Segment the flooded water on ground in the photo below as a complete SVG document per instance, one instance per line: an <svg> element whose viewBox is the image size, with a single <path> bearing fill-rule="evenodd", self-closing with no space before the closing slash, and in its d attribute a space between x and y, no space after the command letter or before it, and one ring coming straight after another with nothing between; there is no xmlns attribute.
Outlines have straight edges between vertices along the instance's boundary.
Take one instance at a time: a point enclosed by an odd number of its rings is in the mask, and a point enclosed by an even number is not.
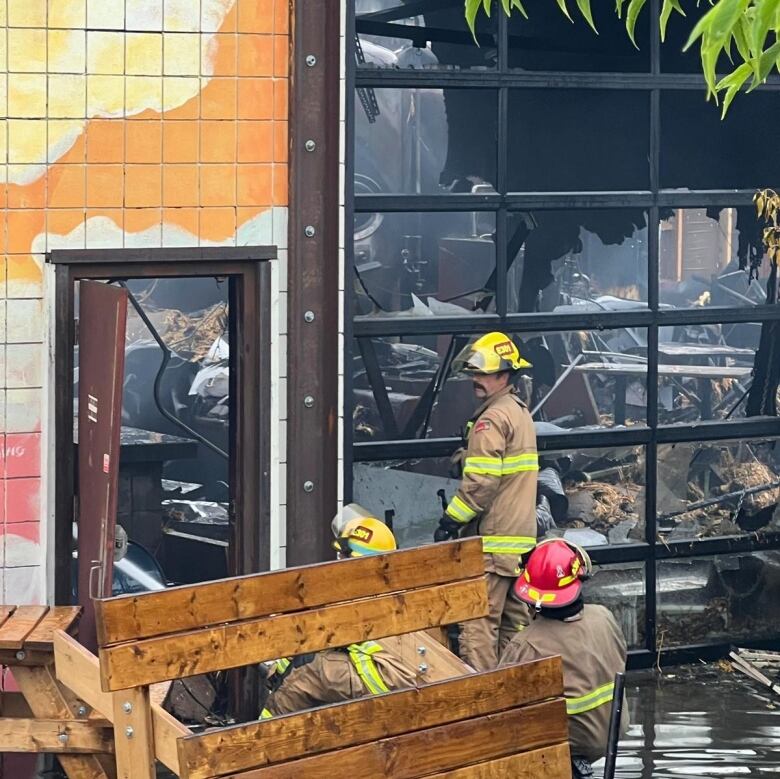
<svg viewBox="0 0 780 779"><path fill-rule="evenodd" d="M724 672L716 666L683 666L660 673L638 672L628 674L627 693L632 723L630 731L620 744L616 779L685 779L780 776L780 698L774 698L741 674ZM597 776L601 776L602 761L596 767Z"/></svg>

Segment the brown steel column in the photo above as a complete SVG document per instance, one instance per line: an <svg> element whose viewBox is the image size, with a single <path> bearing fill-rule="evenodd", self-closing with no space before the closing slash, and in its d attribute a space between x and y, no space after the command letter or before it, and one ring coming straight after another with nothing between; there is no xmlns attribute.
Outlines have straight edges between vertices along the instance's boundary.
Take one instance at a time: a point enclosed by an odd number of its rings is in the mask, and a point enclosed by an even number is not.
<svg viewBox="0 0 780 779"><path fill-rule="evenodd" d="M330 557L330 521L337 504L338 332L338 295L339 146L340 0L295 0L293 16L290 116L290 178L288 311L287 565L299 565Z"/></svg>

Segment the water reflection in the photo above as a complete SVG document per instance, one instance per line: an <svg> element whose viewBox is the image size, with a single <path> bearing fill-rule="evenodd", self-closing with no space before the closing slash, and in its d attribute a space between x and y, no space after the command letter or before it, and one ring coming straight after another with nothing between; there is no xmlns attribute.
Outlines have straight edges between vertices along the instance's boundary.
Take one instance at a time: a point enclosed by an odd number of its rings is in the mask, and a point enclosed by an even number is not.
<svg viewBox="0 0 780 779"><path fill-rule="evenodd" d="M627 693L632 722L630 731L620 743L616 779L699 779L706 777L766 776L780 774L780 700L766 697L753 688L749 681L734 673L726 673L712 666L676 668L660 677L649 672L637 672L629 675ZM601 762L597 767L596 775L601 776Z"/></svg>

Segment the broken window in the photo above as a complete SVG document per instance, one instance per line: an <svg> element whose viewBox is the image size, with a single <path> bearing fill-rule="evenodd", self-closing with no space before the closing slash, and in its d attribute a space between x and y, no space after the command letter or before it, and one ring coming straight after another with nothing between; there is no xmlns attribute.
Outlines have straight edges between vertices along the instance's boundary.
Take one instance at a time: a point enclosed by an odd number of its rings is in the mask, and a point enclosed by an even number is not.
<svg viewBox="0 0 780 779"><path fill-rule="evenodd" d="M757 552L662 560L657 563L657 603L658 615L657 644L659 648L727 641L756 640L776 635L780 612L780 551Z"/></svg>
<svg viewBox="0 0 780 779"><path fill-rule="evenodd" d="M384 194L481 193L494 191L496 179L497 95L496 90L420 89L383 89L357 90L355 101L355 186L358 193L368 195Z"/></svg>
<svg viewBox="0 0 780 779"><path fill-rule="evenodd" d="M528 8L528 19L522 18L520 14L514 14L508 22L509 67L523 71L567 71L590 72L647 72L650 66L650 47L649 14L641 14L638 19L635 34L638 47L634 47L626 34L624 22L618 18L610 4L592 4L592 13L599 35L594 33L582 19L575 19L574 25L562 14L556 4L537 3Z"/></svg>
<svg viewBox="0 0 780 779"><path fill-rule="evenodd" d="M483 313L495 306L495 214L475 211L470 213L356 213L354 228L354 309L356 315L382 315L392 311L398 316L419 317L460 315L475 312Z"/></svg>
<svg viewBox="0 0 780 779"><path fill-rule="evenodd" d="M687 443L659 446L657 458L657 528L660 538L667 542L686 541L716 537L780 531L780 448L776 439L750 439L705 443Z"/></svg>
<svg viewBox="0 0 780 779"><path fill-rule="evenodd" d="M727 420L745 418L749 393L752 386L762 327L759 323L744 322L725 324L691 324L662 329L658 350L658 420L664 424L680 424L706 420ZM738 272L745 278L745 272Z"/></svg>
<svg viewBox="0 0 780 779"><path fill-rule="evenodd" d="M760 226L756 218L755 208L751 205L737 208L696 208L664 209L659 227L659 296L661 305L678 308L707 308L713 306L742 307L759 305L766 303L766 282L769 272L769 262L764 263L755 279L740 269L740 259L745 260L755 251L763 252Z"/></svg>
<svg viewBox="0 0 780 779"><path fill-rule="evenodd" d="M643 543L645 538L645 454L643 446L602 449L586 449L555 452L545 451L540 454L540 473L537 494L537 516L541 519L540 512L548 510L552 521L548 530L587 548L611 545Z"/></svg>
<svg viewBox="0 0 780 779"><path fill-rule="evenodd" d="M496 64L496 45L497 13L491 17L481 14L477 21L476 29L477 47L464 18L462 4L434 2L409 4L396 0L355 0L354 5L357 47L355 60L358 68L459 69L493 69Z"/></svg>
<svg viewBox="0 0 780 779"><path fill-rule="evenodd" d="M524 212L509 212L507 219L507 305L510 312L548 311L566 313L622 311L646 307L648 246L647 239L647 213L641 209L535 210Z"/></svg>
<svg viewBox="0 0 780 779"><path fill-rule="evenodd" d="M645 190L650 186L648 154L650 119L650 99L647 92L588 89L553 89L509 90L507 121L512 130L508 133L507 148L508 161L507 184L509 192ZM451 157L464 140L450 133ZM452 99L467 102L470 96L461 94Z"/></svg>
<svg viewBox="0 0 780 779"><path fill-rule="evenodd" d="M606 330L513 334L523 357L532 364L516 382L517 392L529 407L535 421L547 423L562 429L644 425L646 421L647 391L647 334L644 328L625 328L618 330ZM452 360L470 339L465 335L357 339L352 361L353 429L356 440L386 440L425 437L437 438L457 435L480 404L475 398L471 379L465 374L452 372Z"/></svg>
<svg viewBox="0 0 780 779"><path fill-rule="evenodd" d="M353 433L345 457L345 497L392 515L407 544L427 542L440 512L438 490L448 496L458 485L448 472L448 456L461 444L460 429L478 405L467 377L451 375L451 358L475 335L498 330L509 334L532 365L517 384L534 415L541 456L578 462L556 476L568 502L564 513L558 500L551 533L574 533L603 567L592 584L606 581L603 603L617 611L630 645L643 648L643 662L657 661L655 566L736 550L780 549L780 528L767 521L754 536L745 528L768 518L776 487L750 491L774 480L774 440L778 439L780 310L752 199L777 165L772 143L744 144L744 137L773 138L780 108L772 83L736 97L725 120L703 93L697 52L680 52L703 7L672 15L665 44L658 46L651 13L639 14L634 48L613 9L593 7L599 35L567 19L554 4L529 8L529 17L479 14L479 47L468 48L447 31L459 30L463 6L447 0L358 0L356 32L372 51L354 71L355 97L352 197L355 239L348 242L346 395ZM380 21L418 27L419 38L390 40L392 30L366 26ZM638 600L615 601L623 583Z"/></svg>
<svg viewBox="0 0 780 779"><path fill-rule="evenodd" d="M623 563L597 566L592 577L584 582L583 591L586 602L603 606L609 610L615 618L623 633L629 649L636 649L642 647L645 641L645 565L641 563Z"/></svg>
<svg viewBox="0 0 780 779"><path fill-rule="evenodd" d="M724 189L746 189L752 191L765 185L770 171L777 170L780 159L780 150L770 143L756 145L743 143L747 127L752 138L773 138L780 119L780 101L775 91L753 92L748 99L734 101L725 118L721 119L721 112L712 108L712 103L691 95L687 91L669 90L660 93L660 187L693 190Z"/></svg>
<svg viewBox="0 0 780 779"><path fill-rule="evenodd" d="M459 482L452 474L452 465L449 458L424 458L355 464L353 475L353 500L359 504L371 508L375 515L386 522L393 530L399 547L404 548L430 543L448 500L454 495Z"/></svg>

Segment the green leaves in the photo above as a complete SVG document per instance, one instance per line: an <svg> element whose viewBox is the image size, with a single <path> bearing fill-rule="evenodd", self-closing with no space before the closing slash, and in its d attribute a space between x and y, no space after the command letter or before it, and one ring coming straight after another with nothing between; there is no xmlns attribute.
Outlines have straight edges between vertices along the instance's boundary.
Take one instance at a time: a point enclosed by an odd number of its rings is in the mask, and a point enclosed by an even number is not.
<svg viewBox="0 0 780 779"><path fill-rule="evenodd" d="M599 34L594 23L591 9L590 0L577 0L578 7L582 15L596 34Z"/></svg>
<svg viewBox="0 0 780 779"><path fill-rule="evenodd" d="M638 49L635 39L635 30L636 22L640 12L646 3L646 0L630 0L626 14L626 29L629 37L634 47Z"/></svg>
<svg viewBox="0 0 780 779"><path fill-rule="evenodd" d="M678 0L663 0L663 3L660 15L660 25L659 25L661 41L665 41L667 25L673 11L678 13L683 16L686 15Z"/></svg>
<svg viewBox="0 0 780 779"><path fill-rule="evenodd" d="M695 25L684 48L688 50L695 44L699 45L702 70L707 89L707 96L713 98L717 104L722 97L722 112L724 117L732 102L740 91L749 91L764 83L774 68L780 72L780 0L707 0L711 6ZM635 38L637 21L648 4L646 0L615 0L615 10L619 18L625 17L626 32L633 45L638 48ZM684 16L686 7L703 4L705 0L662 0L659 21L660 40L665 41L668 24L674 13ZM480 9L490 16L493 0L464 0L466 20L473 34ZM581 17L597 33L591 6L592 0L575 0ZM516 9L527 20L528 15L521 0L499 0L504 11L509 15ZM572 22L566 0L555 0L560 10ZM724 60L731 63L731 71L723 75Z"/></svg>

